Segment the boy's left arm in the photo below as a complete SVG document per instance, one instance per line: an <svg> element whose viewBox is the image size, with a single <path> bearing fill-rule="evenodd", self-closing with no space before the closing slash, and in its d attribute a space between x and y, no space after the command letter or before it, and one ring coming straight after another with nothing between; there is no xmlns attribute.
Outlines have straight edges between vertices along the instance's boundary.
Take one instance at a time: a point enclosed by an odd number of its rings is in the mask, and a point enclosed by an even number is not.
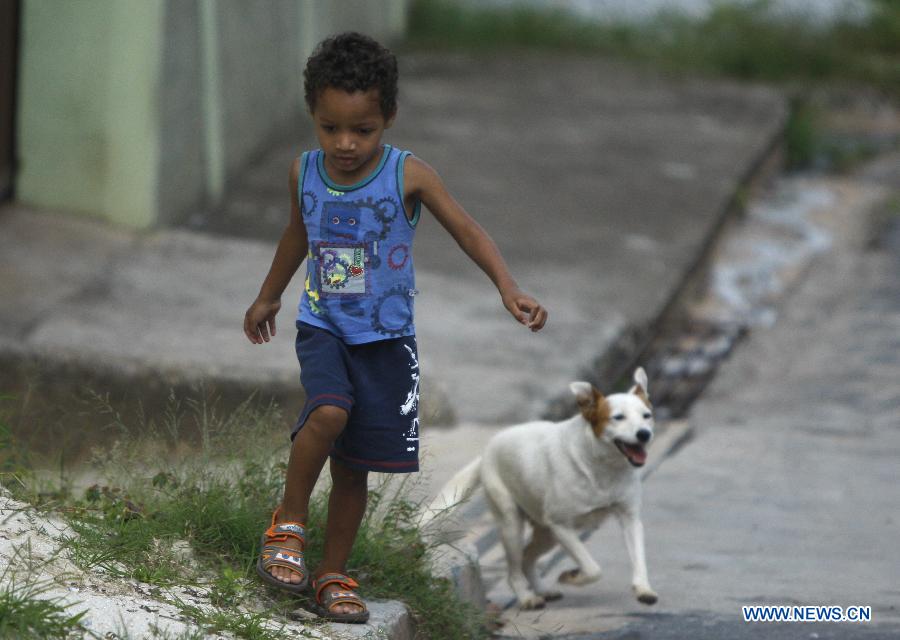
<svg viewBox="0 0 900 640"><path fill-rule="evenodd" d="M496 244L487 232L464 209L447 190L438 174L428 165L417 157L409 156L404 167L406 197L410 202L421 201L455 240L462 249L488 276L497 288L505 307L519 322L537 332L545 325L548 314L538 301L521 290L511 275Z"/></svg>

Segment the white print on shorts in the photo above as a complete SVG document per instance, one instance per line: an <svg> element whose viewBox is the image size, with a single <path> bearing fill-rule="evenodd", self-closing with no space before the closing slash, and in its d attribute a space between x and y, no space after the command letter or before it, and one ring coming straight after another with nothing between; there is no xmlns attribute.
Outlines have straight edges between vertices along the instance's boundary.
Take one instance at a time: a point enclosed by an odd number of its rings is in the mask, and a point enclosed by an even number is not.
<svg viewBox="0 0 900 640"><path fill-rule="evenodd" d="M417 357L413 349L407 345L403 345L409 353L411 360L410 368L413 385L407 396L406 400L400 408L400 414L406 416L413 412L417 407L419 400L419 383L420 377L418 372L419 368ZM410 428L404 435L407 443L419 442L418 432L419 420L417 415L412 421ZM415 445L407 445L407 452L416 451Z"/></svg>

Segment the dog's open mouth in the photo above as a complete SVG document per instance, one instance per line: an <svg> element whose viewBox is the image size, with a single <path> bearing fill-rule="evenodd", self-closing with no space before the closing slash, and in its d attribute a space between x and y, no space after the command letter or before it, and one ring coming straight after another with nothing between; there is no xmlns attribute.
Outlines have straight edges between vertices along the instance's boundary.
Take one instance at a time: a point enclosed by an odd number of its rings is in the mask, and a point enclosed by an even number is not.
<svg viewBox="0 0 900 640"><path fill-rule="evenodd" d="M614 443L622 453L634 467L642 467L646 461L647 455L646 449L641 444L630 444L615 438Z"/></svg>

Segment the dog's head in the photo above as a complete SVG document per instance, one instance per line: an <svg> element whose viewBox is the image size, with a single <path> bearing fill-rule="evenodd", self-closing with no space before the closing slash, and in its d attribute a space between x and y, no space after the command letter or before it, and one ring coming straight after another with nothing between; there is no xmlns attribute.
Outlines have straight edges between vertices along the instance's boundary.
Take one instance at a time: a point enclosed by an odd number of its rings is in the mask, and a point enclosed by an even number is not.
<svg viewBox="0 0 900 640"><path fill-rule="evenodd" d="M604 396L588 382L574 382L569 385L576 398L583 417L588 422L595 437L613 445L622 453L631 465L639 467L645 463L647 455L645 447L652 439L654 426L652 408L649 398L647 376L643 368L638 367L633 375L634 385L627 393L618 393Z"/></svg>

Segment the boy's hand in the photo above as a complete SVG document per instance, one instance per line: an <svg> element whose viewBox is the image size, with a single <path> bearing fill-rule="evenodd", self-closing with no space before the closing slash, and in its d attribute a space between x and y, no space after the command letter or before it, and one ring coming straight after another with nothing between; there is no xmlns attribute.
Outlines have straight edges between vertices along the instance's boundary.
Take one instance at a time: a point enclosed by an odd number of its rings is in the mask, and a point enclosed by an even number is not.
<svg viewBox="0 0 900 640"><path fill-rule="evenodd" d="M281 307L281 300L267 301L257 299L250 307L245 314L244 323L244 333L253 344L260 344L270 341L270 335L275 336L276 332L275 317Z"/></svg>
<svg viewBox="0 0 900 640"><path fill-rule="evenodd" d="M504 305L511 314L522 324L530 328L532 332L539 331L546 323L548 316L547 312L535 299L516 288L501 294Z"/></svg>

